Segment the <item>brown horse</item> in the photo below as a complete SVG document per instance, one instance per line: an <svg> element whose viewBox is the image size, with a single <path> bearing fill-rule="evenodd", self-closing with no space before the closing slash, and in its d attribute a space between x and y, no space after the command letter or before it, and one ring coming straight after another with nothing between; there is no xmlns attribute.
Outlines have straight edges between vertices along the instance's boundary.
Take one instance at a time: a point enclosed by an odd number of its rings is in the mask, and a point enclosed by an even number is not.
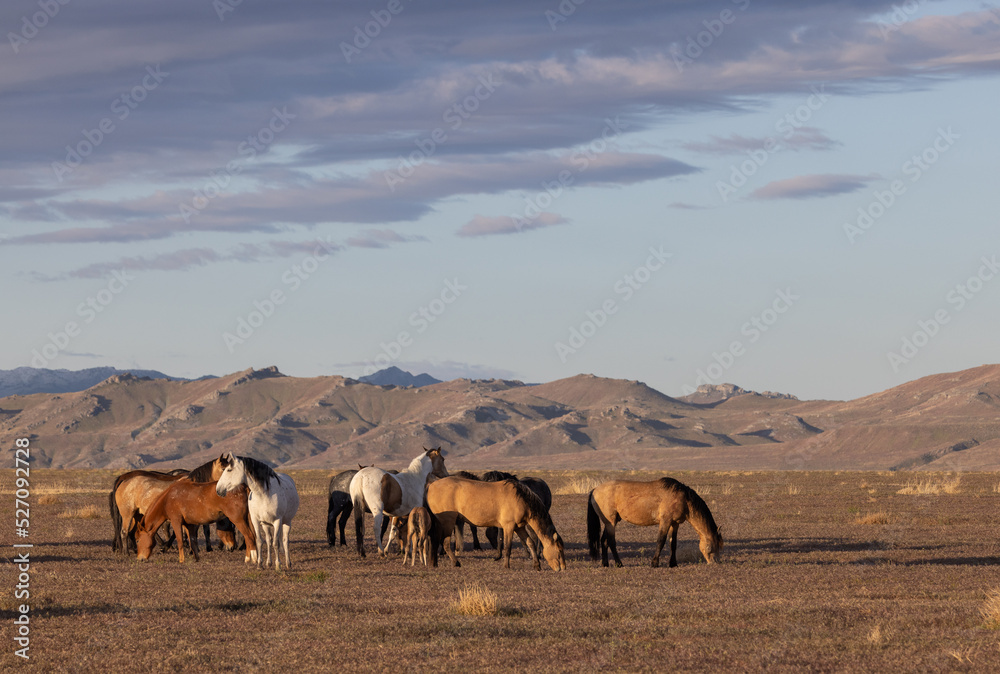
<svg viewBox="0 0 1000 674"><path fill-rule="evenodd" d="M114 528L113 551L127 551L130 543L134 545L134 528L142 516L169 485L185 476L196 482L208 482L218 480L222 473L222 467L217 459L190 471L179 469L168 472L141 470L129 471L117 477L109 494L110 513ZM219 532L220 538L227 550L234 546L226 541L223 531L233 529L220 522L216 528L223 527ZM209 533L206 528L206 550L211 551ZM173 539L172 535L162 546L168 546Z"/></svg>
<svg viewBox="0 0 1000 674"><path fill-rule="evenodd" d="M411 567L415 565L418 550L423 564L426 567L431 556L431 530L432 522L430 512L421 505L412 509L406 520L405 543L403 561L404 567L407 560L407 555L411 555Z"/></svg>
<svg viewBox="0 0 1000 674"><path fill-rule="evenodd" d="M256 537L249 524L248 493L246 488L233 489L225 496L219 496L216 492L217 482L196 483L183 478L170 485L160 496L144 516L137 532L138 560L148 559L152 551L153 535L165 521L169 520L178 537L179 561L184 562L183 533L187 533L189 543L194 559L198 562L198 553L195 541L198 526L214 522L224 516L228 517L244 537L247 545L245 561L250 562L252 553L256 552Z"/></svg>
<svg viewBox="0 0 1000 674"><path fill-rule="evenodd" d="M623 567L616 548L615 525L622 520L640 526L660 525L656 553L652 560L652 567L658 567L661 553L668 535L670 536L670 554L669 567L677 566L676 555L677 529L682 522L689 521L700 536L700 549L707 563L715 563L723 547L723 539L710 511L702 498L691 488L671 478L665 477L650 482L615 480L603 483L590 492L588 499L588 540L591 558L597 560L599 541L602 549L602 566L608 566L608 551L610 547L617 567ZM605 531L601 535L601 523Z"/></svg>
<svg viewBox="0 0 1000 674"><path fill-rule="evenodd" d="M563 542L543 504L527 487L515 480L507 480L500 482L482 482L452 477L447 477L429 484L427 488L426 502L430 510L441 522L446 551L458 567L457 555L452 549L451 540L455 534L457 519L463 518L472 524L482 527L496 526L504 531L503 551L498 550L497 561L503 556L505 568L510 568L510 554L513 534L517 534L528 549L537 570L541 569L539 557L528 543L527 528L531 528L538 536L543 548L543 555L551 568L558 571L566 568ZM461 551L461 541L457 541L457 549Z"/></svg>
<svg viewBox="0 0 1000 674"><path fill-rule="evenodd" d="M113 550L127 552L129 544L135 525L166 488L184 476L155 471L135 470L118 476L109 495L109 504L115 532L112 546Z"/></svg>

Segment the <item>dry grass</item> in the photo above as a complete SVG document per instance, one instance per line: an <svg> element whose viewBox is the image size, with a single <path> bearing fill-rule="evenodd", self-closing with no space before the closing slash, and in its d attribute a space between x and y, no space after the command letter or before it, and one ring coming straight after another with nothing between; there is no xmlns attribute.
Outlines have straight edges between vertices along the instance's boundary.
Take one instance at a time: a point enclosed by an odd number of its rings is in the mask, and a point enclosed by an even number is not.
<svg viewBox="0 0 1000 674"><path fill-rule="evenodd" d="M986 599L980 611L986 626L992 629L1000 629L1000 588L995 588L987 593Z"/></svg>
<svg viewBox="0 0 1000 674"><path fill-rule="evenodd" d="M962 476L957 474L953 476L941 476L924 480L917 480L909 482L896 492L897 494L908 495L925 495L958 494Z"/></svg>
<svg viewBox="0 0 1000 674"><path fill-rule="evenodd" d="M788 495L797 495L801 493L801 487L797 485L788 485L787 489Z"/></svg>
<svg viewBox="0 0 1000 674"><path fill-rule="evenodd" d="M464 615L483 616L497 615L499 611L499 599L497 594L491 591L481 582L464 586L459 592L459 599L453 606L456 612Z"/></svg>
<svg viewBox="0 0 1000 674"><path fill-rule="evenodd" d="M873 646L881 646L888 643L890 634L880 624L876 624L869 633L866 638L867 643Z"/></svg>
<svg viewBox="0 0 1000 674"><path fill-rule="evenodd" d="M889 524L891 520L888 514L883 510L872 512L865 515L856 517L853 524L860 525L882 525Z"/></svg>
<svg viewBox="0 0 1000 674"><path fill-rule="evenodd" d="M664 667L677 671L990 671L989 662L1000 662L1000 628L984 604L987 588L1000 588L995 511L998 499L981 497L998 483L997 473L962 472L962 491L949 497L898 497L894 492L908 480L934 478L932 474L799 472L728 475L712 472L670 471L671 476L712 494L708 504L727 537L720 565L698 562L697 536L689 523L680 526L677 568L650 568L655 528L618 525L617 541L624 568L603 568L588 557L585 494L555 495L551 516L566 545L567 571L535 571L518 541L508 570L493 560L494 550L472 551L468 535L461 567L403 567L397 554L381 559L373 552L371 516L366 516L367 558L359 559L350 529L347 546L330 548L325 541L327 471L295 471L294 477L304 494L291 531L292 570L284 573L245 567L241 554L217 550L179 565L175 548L142 564L111 552L109 519L60 519L58 513L91 507L106 513L106 492L63 494L59 505L31 503L32 562L32 664L41 671L243 671L292 669L305 674L339 667L368 672L403 662L420 671L595 671L648 671ZM38 483L111 484L108 472L39 473ZM625 472L531 471L555 488L576 478L614 479ZM459 608L463 591L474 596L476 587L496 596L496 607L476 616ZM852 519L883 509L895 528L851 526ZM1 612L17 610L10 582L0 597ZM0 671L12 671L18 663L10 648L0 652ZM861 481L883 496L871 504ZM789 483L800 486L807 499L787 494ZM722 494L726 482L741 488ZM663 472L634 476L650 480Z"/></svg>
<svg viewBox="0 0 1000 674"><path fill-rule="evenodd" d="M56 494L50 493L48 494L44 494L38 497L36 502L40 505L58 505L62 504L62 501Z"/></svg>
<svg viewBox="0 0 1000 674"><path fill-rule="evenodd" d="M566 495L587 494L605 481L593 477L581 476L572 479L558 487L553 491L554 495Z"/></svg>
<svg viewBox="0 0 1000 674"><path fill-rule="evenodd" d="M96 505L92 504L73 509L65 510L57 515L57 517L67 519L99 519L105 516L106 513L102 512Z"/></svg>

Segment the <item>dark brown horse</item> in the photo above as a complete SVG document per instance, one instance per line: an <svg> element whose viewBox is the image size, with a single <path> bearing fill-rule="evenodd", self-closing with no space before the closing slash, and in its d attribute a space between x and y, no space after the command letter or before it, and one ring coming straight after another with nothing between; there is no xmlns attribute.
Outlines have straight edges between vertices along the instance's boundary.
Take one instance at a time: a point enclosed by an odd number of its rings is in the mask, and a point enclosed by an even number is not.
<svg viewBox="0 0 1000 674"><path fill-rule="evenodd" d="M460 517L477 526L495 526L504 530L504 547L495 559L503 557L505 567L510 569L510 553L513 534L517 534L528 548L536 569L540 569L540 561L533 547L528 544L527 529L533 529L541 542L543 555L551 568L557 570L565 570L564 544L543 504L526 486L515 480L507 480L500 482L485 482L449 477L432 482L427 486L426 503L430 510L440 521L446 551L458 567L458 561L450 540L457 532L455 525ZM460 549L460 539L456 547Z"/></svg>
<svg viewBox="0 0 1000 674"><path fill-rule="evenodd" d="M652 567L658 567L662 550L668 535L670 539L670 567L677 566L676 555L677 529L682 522L689 521L700 536L700 549L707 563L715 563L723 547L723 538L705 501L692 489L672 478L664 477L650 482L617 480L603 483L590 492L588 499L588 540L591 558L598 559L598 542L602 547L602 566L608 566L608 550L610 548L617 567L623 566L617 551L614 526L621 520L640 526L660 526L656 552L652 560ZM602 522L605 530L601 535Z"/></svg>
<svg viewBox="0 0 1000 674"><path fill-rule="evenodd" d="M196 483L186 479L180 479L166 488L144 516L137 532L138 560L148 559L151 554L154 534L165 521L169 520L178 535L179 561L184 562L183 534L186 533L194 560L199 560L196 539L198 526L217 521L224 516L229 518L244 537L247 547L245 562L250 562L252 554L256 552L256 537L249 524L248 491L243 487L234 489L224 496L216 494L216 482Z"/></svg>

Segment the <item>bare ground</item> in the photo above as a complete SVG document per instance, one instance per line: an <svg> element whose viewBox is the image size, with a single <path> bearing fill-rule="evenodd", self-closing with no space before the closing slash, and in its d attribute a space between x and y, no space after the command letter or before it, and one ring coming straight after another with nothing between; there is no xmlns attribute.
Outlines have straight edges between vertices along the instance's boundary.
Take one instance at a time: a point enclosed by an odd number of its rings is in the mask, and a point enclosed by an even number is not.
<svg viewBox="0 0 1000 674"><path fill-rule="evenodd" d="M202 553L201 562L180 565L175 549L144 564L112 554L106 496L112 473L105 471L31 471L31 665L46 671L254 671L264 667L309 672L344 667L366 671L467 669L569 671L601 669L719 671L994 671L1000 659L1000 629L981 614L988 592L1000 586L1000 474L964 472L959 478L925 473L823 472L729 472L671 473L703 494L721 526L727 543L721 565L698 564L695 531L683 525L677 568L649 568L655 531L622 524L618 536L625 569L605 569L588 559L585 540L585 493L571 493L617 473L536 472L554 488L553 520L567 542L567 572L535 572L519 546L508 572L492 559L492 552L465 552L463 568L404 568L398 556L381 560L371 553L370 517L367 528L369 558L358 559L349 526L347 547L328 548L325 537L327 471L294 471L303 502L292 529L293 572L247 569L240 553ZM498 596L497 615L469 616L455 610L460 590L478 581ZM16 573L8 563L0 607L7 635L19 601L13 598ZM0 497L13 517L13 478L3 470ZM0 670L22 664L7 638ZM9 532L3 547L7 562L14 556Z"/></svg>

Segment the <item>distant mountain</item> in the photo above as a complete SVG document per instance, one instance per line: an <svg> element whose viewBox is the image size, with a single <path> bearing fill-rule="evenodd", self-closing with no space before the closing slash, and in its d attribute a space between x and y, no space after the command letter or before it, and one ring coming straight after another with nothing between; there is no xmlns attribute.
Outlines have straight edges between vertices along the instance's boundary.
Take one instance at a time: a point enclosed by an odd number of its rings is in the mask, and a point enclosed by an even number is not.
<svg viewBox="0 0 1000 674"><path fill-rule="evenodd" d="M724 383L716 385L708 384L700 385L694 393L678 398L683 401L695 404L715 404L735 397L747 395L773 399L799 400L795 395L768 391L758 392L744 389L732 384Z"/></svg>
<svg viewBox="0 0 1000 674"><path fill-rule="evenodd" d="M63 369L53 369L26 367L21 367L11 370L0 370L0 397L15 395L28 395L36 393L63 393L83 391L117 374L128 372L138 378L147 377L153 379L177 379L158 371L150 370L122 370L112 367L97 367L74 371Z"/></svg>
<svg viewBox="0 0 1000 674"><path fill-rule="evenodd" d="M140 378L120 372L82 392L0 398L0 437L31 437L32 459L38 467L127 469L193 467L229 450L288 468L340 468L373 463L385 468L404 468L422 447L444 447L449 469L575 469L656 470L668 475L683 470L999 470L1000 462L1000 365L988 365L959 372L930 376L852 401L799 401L789 397L749 393L735 386L702 392L711 402L696 402L670 397L637 381L581 375L531 386L518 381L457 379L428 386L377 386L338 376L302 378L285 376L273 367L196 381Z"/></svg>
<svg viewBox="0 0 1000 674"><path fill-rule="evenodd" d="M358 381L374 385L385 386L387 385L420 387L440 383L442 382L428 374L423 373L416 376L395 366L390 366L371 375L360 377Z"/></svg>

